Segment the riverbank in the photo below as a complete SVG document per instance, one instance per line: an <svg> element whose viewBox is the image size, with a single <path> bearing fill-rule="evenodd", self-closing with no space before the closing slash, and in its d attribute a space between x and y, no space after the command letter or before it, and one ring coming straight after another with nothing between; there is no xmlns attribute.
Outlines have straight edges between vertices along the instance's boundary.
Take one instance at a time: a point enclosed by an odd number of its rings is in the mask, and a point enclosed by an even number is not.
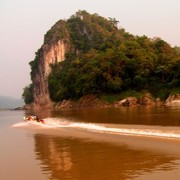
<svg viewBox="0 0 180 180"><path fill-rule="evenodd" d="M165 100L164 101L159 98L156 98L151 95L153 94L148 93L144 93L144 94L133 96L128 96L123 98L119 95L100 95L102 96L95 95L88 95L84 96L77 100L65 100L58 102L52 102L51 104L47 104L44 106L36 104L30 104L23 106L25 107L17 108L21 110L23 109L27 110L32 109L43 109L41 108L48 109L58 110L71 109L92 108L105 108L116 107L114 108L123 107L127 107L148 106L179 106L180 108L180 94L171 95Z"/></svg>

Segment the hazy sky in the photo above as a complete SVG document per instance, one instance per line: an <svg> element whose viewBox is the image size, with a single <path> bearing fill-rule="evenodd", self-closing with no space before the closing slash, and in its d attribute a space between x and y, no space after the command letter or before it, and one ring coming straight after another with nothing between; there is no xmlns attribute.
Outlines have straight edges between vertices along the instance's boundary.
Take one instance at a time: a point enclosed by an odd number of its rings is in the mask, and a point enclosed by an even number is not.
<svg viewBox="0 0 180 180"><path fill-rule="evenodd" d="M29 62L34 59L35 52L40 48L43 42L44 34L60 19L67 19L78 10L85 10L91 13L97 13L101 16L115 18L119 21L119 26L123 28L127 31L135 35L145 35L151 38L155 37L159 37L166 41L173 46L180 46L180 0L66 0L62 1L58 0L0 0L0 95L11 96L17 98L21 98L22 93L25 86L30 84L30 69Z"/></svg>

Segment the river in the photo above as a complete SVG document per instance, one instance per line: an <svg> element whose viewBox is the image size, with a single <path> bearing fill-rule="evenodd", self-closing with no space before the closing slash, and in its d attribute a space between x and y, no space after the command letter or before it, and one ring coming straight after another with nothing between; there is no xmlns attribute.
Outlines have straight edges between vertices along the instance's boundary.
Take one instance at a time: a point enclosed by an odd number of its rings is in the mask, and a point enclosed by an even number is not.
<svg viewBox="0 0 180 180"><path fill-rule="evenodd" d="M157 107L149 108L137 107L139 108L93 109L72 110L60 111L51 111L43 110L36 113L45 120L45 124L41 124L36 122L27 122L23 121L23 117L31 114L31 112L25 111L20 111L0 110L0 180L30 180L34 179L43 180L107 180L123 180L136 179L149 180L160 179L167 180L171 179L176 180L180 180L180 108Z"/></svg>

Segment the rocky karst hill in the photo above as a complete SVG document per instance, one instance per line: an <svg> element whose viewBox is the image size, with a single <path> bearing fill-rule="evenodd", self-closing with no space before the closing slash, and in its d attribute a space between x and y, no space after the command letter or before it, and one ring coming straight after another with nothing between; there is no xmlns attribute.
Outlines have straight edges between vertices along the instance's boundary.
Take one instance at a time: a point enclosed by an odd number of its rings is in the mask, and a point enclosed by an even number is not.
<svg viewBox="0 0 180 180"><path fill-rule="evenodd" d="M31 74L32 84L24 88L23 96L26 104L31 104L31 107L44 107L48 108L52 107L54 103L65 102L69 100L75 101L90 94L100 99L102 95L115 94L120 94L129 90L139 92L148 92L157 99L158 97L165 100L171 93L180 91L180 53L176 50L179 48L173 48L166 42L159 38L151 39L145 36L134 36L126 32L123 28L119 28L118 21L112 17L107 19L96 14L90 14L85 11L79 11L66 20L59 20L45 35L43 44L37 52L34 60L29 63L31 67ZM146 96L146 105L151 101ZM135 104L135 98L133 102L127 99L129 103ZM122 99L115 99L119 101L128 97L121 97Z"/></svg>

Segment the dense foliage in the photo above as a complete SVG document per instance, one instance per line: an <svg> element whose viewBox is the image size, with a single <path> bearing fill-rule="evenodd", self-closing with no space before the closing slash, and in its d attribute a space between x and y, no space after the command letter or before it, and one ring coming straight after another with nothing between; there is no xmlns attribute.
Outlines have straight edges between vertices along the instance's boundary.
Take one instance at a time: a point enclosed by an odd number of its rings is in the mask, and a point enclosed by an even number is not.
<svg viewBox="0 0 180 180"><path fill-rule="evenodd" d="M33 89L33 85L31 83L30 85L25 87L23 90L22 98L24 99L25 104L29 104L33 102L33 92L32 94Z"/></svg>
<svg viewBox="0 0 180 180"><path fill-rule="evenodd" d="M177 50L177 48L173 48L165 41L159 38L150 39L145 36L140 37L138 36L133 36L125 32L124 29L118 29L116 25L117 21L110 19L108 20L95 14L91 15L84 11L80 11L75 15L70 18L66 23L70 33L71 42L79 53L71 52L67 53L65 61L53 66L51 75L49 77L49 88L51 97L53 101L58 101L64 99L77 98L90 93L100 94L105 93L119 93L126 90L133 89L138 91L147 90L155 95L164 98L170 93L172 89L178 89L180 86L180 55Z"/></svg>
<svg viewBox="0 0 180 180"><path fill-rule="evenodd" d="M118 22L113 18L106 19L96 14L90 14L85 11L78 11L77 13L67 20L60 20L49 30L45 36L44 44L61 39L68 39L71 49L66 55L65 61L52 65L52 71L48 79L50 96L53 101L59 101L65 99L77 99L82 96L91 93L100 95L105 93L110 94L117 94L125 91L132 90L140 91L147 90L156 96L164 98L173 90L180 91L180 52L179 47L172 48L167 42L159 38L151 39L145 36L134 36L128 33L123 29L117 26ZM39 50L34 61L30 62L31 68L31 77L36 70L36 67L39 54L42 50Z"/></svg>

